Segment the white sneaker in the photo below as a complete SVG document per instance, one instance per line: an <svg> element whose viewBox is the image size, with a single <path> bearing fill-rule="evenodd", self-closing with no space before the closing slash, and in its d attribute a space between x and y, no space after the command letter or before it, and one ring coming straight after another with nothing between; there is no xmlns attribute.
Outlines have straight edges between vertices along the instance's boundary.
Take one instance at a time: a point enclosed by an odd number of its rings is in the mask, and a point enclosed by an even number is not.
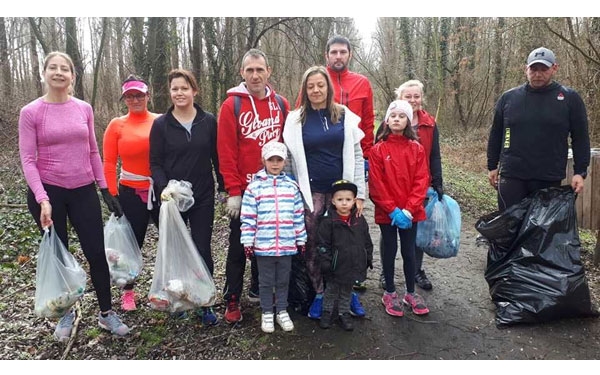
<svg viewBox="0 0 600 375"><path fill-rule="evenodd" d="M277 322L281 327L284 331L291 331L295 328L294 327L293 323L289 316L288 312L285 310L281 310L277 315L276 320Z"/></svg>
<svg viewBox="0 0 600 375"><path fill-rule="evenodd" d="M262 331L266 333L270 333L274 332L275 327L274 326L274 314L272 313L263 313L262 316L262 320L261 327Z"/></svg>

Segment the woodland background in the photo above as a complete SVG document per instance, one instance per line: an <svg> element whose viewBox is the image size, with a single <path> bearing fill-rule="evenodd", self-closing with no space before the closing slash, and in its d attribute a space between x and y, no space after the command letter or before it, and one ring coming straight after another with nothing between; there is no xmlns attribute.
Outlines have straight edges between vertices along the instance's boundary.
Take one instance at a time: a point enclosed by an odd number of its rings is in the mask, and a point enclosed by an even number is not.
<svg viewBox="0 0 600 375"><path fill-rule="evenodd" d="M120 99L120 83L129 73L137 73L151 84L151 111L162 113L170 106L166 77L169 70L178 66L195 72L201 91L197 100L207 111L217 114L228 89L240 83L240 58L249 48L256 47L265 51L273 68L271 82L275 90L293 102L297 95L302 73L312 65L323 64L326 41L335 33L349 37L355 50L350 69L366 74L373 86L378 123L389 102L395 98L394 89L407 79L420 79L425 85L425 108L437 118L443 138L486 142L495 101L502 92L525 81L524 67L527 54L536 47L545 46L555 51L560 68L556 78L562 83L577 89L587 106L592 146L600 143L600 97L597 92L600 82L600 18L534 18L452 17L378 18L376 29L370 42L361 39L353 18L312 17L199 17L184 18L172 17L95 17L0 17L0 171L3 181L21 180L18 156L18 112L23 105L43 94L40 70L46 53L56 50L64 51L73 58L78 76L74 95L87 101L94 107L99 145L109 120L126 112Z"/></svg>
<svg viewBox="0 0 600 375"><path fill-rule="evenodd" d="M249 48L256 47L265 51L273 68L272 83L278 92L289 98L296 98L302 73L310 66L323 63L326 40L334 34L349 36L355 49L351 69L369 76L375 92L376 109L383 110L394 97L393 89L407 79L420 79L426 86L427 109L436 115L445 132L467 132L489 126L494 103L501 92L525 81L523 69L527 55L534 47L545 46L555 51L560 67L557 80L578 90L588 107L592 138L598 139L598 86L600 82L600 18L494 18L488 17L380 18L370 44L364 44L352 18L262 18L258 17L184 18L169 17L131 18L12 18L0 17L0 74L1 80L0 118L3 133L11 140L16 132L15 116L22 105L43 94L40 73L43 56L53 50L64 51L73 57L79 78L75 88L76 96L89 102L95 109L99 131L105 127L109 119L122 113L124 108L119 101L121 80L133 72L150 81L152 89L152 110L163 113L169 104L166 76L169 70L176 67L190 69L195 73L201 88L199 102L209 111L216 114L227 89L240 83L239 66L241 57Z"/></svg>
<svg viewBox="0 0 600 375"><path fill-rule="evenodd" d="M126 109L120 98L120 81L133 72L149 81L152 91L151 110L164 113L170 103L165 79L170 68L179 67L195 71L201 91L197 101L207 110L216 114L228 88L240 84L240 57L252 46L266 51L273 70L271 82L276 91L295 102L303 72L312 65L325 63L325 42L335 33L349 37L355 50L350 69L368 75L374 90L377 125L394 95L394 89L407 79L418 78L425 84L425 108L436 116L440 130L445 191L460 203L463 221L460 258L452 267L442 262L436 275L432 311L444 312L441 326L455 331L447 335L448 359L549 359L594 358L586 348L598 347L598 337L594 322L569 326L540 327L541 334L516 330L501 331L504 339L480 317L492 315L481 272L470 260L481 259L483 250L476 248L473 224L475 219L496 209L495 192L487 181L485 150L495 101L502 92L525 81L524 68L528 52L542 45L555 51L560 68L555 79L578 90L587 106L592 147L600 147L599 105L600 63L600 18L488 18L474 17L379 18L371 40L362 40L353 18L262 18L258 17L200 18L98 18L0 17L0 359L253 359L294 358L423 359L438 358L443 354L428 355L432 341L410 330L400 331L397 347L389 348L386 324L375 330L372 323L384 320L377 316L360 332L368 349L341 350L348 336L314 337L315 330L307 320L298 320L299 335L264 336L259 330L260 308L248 309L241 328L223 324L208 330L199 329L197 319L177 320L165 319L164 314L144 307L126 316L126 323L135 327L135 333L117 341L97 327L95 320L97 304L93 293L87 293L81 304L81 326L66 348L53 340L54 321L37 318L33 312L35 288L35 269L40 235L25 205L26 190L18 155L18 114L23 105L43 94L40 71L45 53L55 50L67 52L74 60L79 77L74 93L94 106L97 139L101 147L103 133L111 118L124 114ZM215 282L219 290L224 283L225 251L229 229L222 205L216 206L212 248L215 259ZM583 260L594 302L599 300L600 268L592 263L592 249L597 241L595 231L580 230ZM158 234L152 225L143 248L145 264L153 265ZM381 313L379 291L373 275L368 310ZM139 281L139 296L144 296L151 283L150 265ZM69 248L87 268L73 232ZM467 298L456 295L455 285L460 285ZM118 306L119 292L113 291L113 305ZM372 354L379 346L387 347L381 354ZM225 311L219 296L218 313ZM298 339L290 347L289 336ZM448 273L447 268L462 271ZM51 4L62 9L63 3Z"/></svg>

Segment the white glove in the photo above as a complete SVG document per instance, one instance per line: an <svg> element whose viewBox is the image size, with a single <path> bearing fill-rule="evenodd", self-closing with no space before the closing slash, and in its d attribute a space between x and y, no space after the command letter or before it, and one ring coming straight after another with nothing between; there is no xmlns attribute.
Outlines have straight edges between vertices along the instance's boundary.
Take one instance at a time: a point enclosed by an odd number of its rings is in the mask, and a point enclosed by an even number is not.
<svg viewBox="0 0 600 375"><path fill-rule="evenodd" d="M227 199L227 205L225 210L229 217L233 219L235 219L239 218L240 213L241 209L241 203L242 197L240 196L229 196Z"/></svg>

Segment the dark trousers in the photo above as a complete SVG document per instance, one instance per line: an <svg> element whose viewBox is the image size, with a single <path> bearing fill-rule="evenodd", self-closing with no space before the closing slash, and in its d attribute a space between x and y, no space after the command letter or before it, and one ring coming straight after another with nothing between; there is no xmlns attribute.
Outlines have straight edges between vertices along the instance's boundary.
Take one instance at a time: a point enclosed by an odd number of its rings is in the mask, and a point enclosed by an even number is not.
<svg viewBox="0 0 600 375"><path fill-rule="evenodd" d="M180 212L185 223L189 222L189 225L192 239L200 255L203 259L212 277L214 270L214 265L212 257L211 245L211 241L213 229L214 213L214 201L211 200L204 205L193 205L188 211Z"/></svg>
<svg viewBox="0 0 600 375"><path fill-rule="evenodd" d="M158 227L159 219L159 206L155 202L152 210L147 210L147 204L136 194L135 189L124 185L119 185L119 201L124 213L124 214L131 225L139 247L142 248L145 237L150 220Z"/></svg>
<svg viewBox="0 0 600 375"><path fill-rule="evenodd" d="M511 178L500 176L498 184L498 207L500 211L502 211L511 206L518 203L526 197L537 190L549 187L559 187L562 181L524 180L515 178Z"/></svg>
<svg viewBox="0 0 600 375"><path fill-rule="evenodd" d="M145 237L150 220L152 219L158 229L159 217L159 207L156 203L151 211L147 209L147 205L136 192L135 189L124 185L119 185L119 194L118 198L124 214L130 223L136 239L138 246L142 248ZM133 289L134 284L132 283L124 286L125 291Z"/></svg>
<svg viewBox="0 0 600 375"><path fill-rule="evenodd" d="M326 280L326 286L323 295L323 304L322 311L333 312L336 304L337 304L339 315L350 312L350 308L351 296L353 292L353 283L339 283L334 280Z"/></svg>
<svg viewBox="0 0 600 375"><path fill-rule="evenodd" d="M403 268L405 279L407 292L412 293L415 289L415 247L417 226L413 224L412 228L406 229L399 229L398 227L387 224L379 224L383 242L384 250L382 262L384 275L386 284L386 291L391 293L395 291L394 279L395 259L398 249L398 242L397 237L400 237L401 254L403 261Z"/></svg>
<svg viewBox="0 0 600 375"><path fill-rule="evenodd" d="M105 254L102 213L99 198L94 183L73 189L67 189L47 184L43 184L49 198L52 209L53 229L68 250L68 239L67 218L77 234L83 253L89 264L91 280L96 293L100 309L102 312L111 310L110 274ZM41 207L36 201L32 190L28 189L27 201L29 210L43 235L40 219Z"/></svg>
<svg viewBox="0 0 600 375"><path fill-rule="evenodd" d="M226 279L224 289L224 301L230 301L233 297L239 301L243 286L246 263L246 258L243 246L240 241L241 233L241 222L239 218L230 220L230 226L229 245L226 263ZM258 269L256 261L256 257L251 257L251 288L254 289L258 287Z"/></svg>

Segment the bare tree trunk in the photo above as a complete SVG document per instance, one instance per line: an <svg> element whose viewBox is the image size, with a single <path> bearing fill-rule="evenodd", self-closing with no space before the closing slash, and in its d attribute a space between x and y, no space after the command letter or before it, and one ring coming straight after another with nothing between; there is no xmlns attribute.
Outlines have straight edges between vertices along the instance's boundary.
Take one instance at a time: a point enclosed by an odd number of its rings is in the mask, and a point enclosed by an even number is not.
<svg viewBox="0 0 600 375"><path fill-rule="evenodd" d="M412 49L410 23L410 19L404 17L400 19L400 32L404 47L405 61L405 67L404 72L406 77L411 80L416 78L415 73L415 66L414 57Z"/></svg>
<svg viewBox="0 0 600 375"><path fill-rule="evenodd" d="M90 103L92 107L95 107L95 103L97 90L98 76L100 70L100 66L102 59L102 55L107 35L108 22L110 21L105 16L102 20L102 28L100 44L96 58L94 66L93 79L93 85L91 103Z"/></svg>
<svg viewBox="0 0 600 375"><path fill-rule="evenodd" d="M180 41L178 35L177 24L177 20L174 16L168 19L169 32L170 38L169 36L170 59L171 62L170 65L175 68L179 68L180 67L178 46Z"/></svg>
<svg viewBox="0 0 600 375"><path fill-rule="evenodd" d="M220 83L228 78L221 76L221 61L215 51L220 42L217 41L216 24L219 18L202 18L204 34L206 42L206 56L209 69L208 74L214 78L210 82L210 92L208 93L210 102L206 109L212 110L216 109L219 98L218 97ZM225 54L231 54L234 52L230 50L231 51L222 51L221 56L221 60Z"/></svg>
<svg viewBox="0 0 600 375"><path fill-rule="evenodd" d="M148 42L147 57L151 65L150 81L154 90L154 94L153 111L163 113L169 108L169 95L167 78L169 67L169 54L168 33L164 32L168 26L168 18L153 17L149 19L148 30Z"/></svg>
<svg viewBox="0 0 600 375"><path fill-rule="evenodd" d="M8 47L6 31L5 25L5 21L4 17L0 17L0 71L2 86L2 92L4 97L8 98L12 96L12 84L10 63L8 59Z"/></svg>
<svg viewBox="0 0 600 375"><path fill-rule="evenodd" d="M250 17L249 16L248 21L247 40L246 51L252 48L257 48L258 46L258 40L256 40L256 27L257 29L256 21L256 17Z"/></svg>
<svg viewBox="0 0 600 375"><path fill-rule="evenodd" d="M66 48L66 53L72 58L75 69L76 76L74 92L74 96L84 101L83 74L84 70L78 44L77 33L76 18L72 17L65 18Z"/></svg>
<svg viewBox="0 0 600 375"><path fill-rule="evenodd" d="M144 18L138 17L130 18L131 28L130 35L132 56L135 72L145 79L149 81L150 73L149 62L146 58L146 45L144 35Z"/></svg>
<svg viewBox="0 0 600 375"><path fill-rule="evenodd" d="M116 41L113 48L116 48L117 64L119 81L121 82L131 73L126 70L124 63L125 59L124 56L123 47L124 33L123 35L124 23L125 23L123 18L114 18L114 29L116 33ZM136 70L135 74L139 74ZM113 55L115 54L113 51Z"/></svg>
<svg viewBox="0 0 600 375"><path fill-rule="evenodd" d="M44 55L46 55L51 52L51 51L47 44L46 44L36 18L32 17L28 17L29 22L30 26L30 29L32 33L40 44L44 53Z"/></svg>
<svg viewBox="0 0 600 375"><path fill-rule="evenodd" d="M494 57L495 62L494 69L494 99L498 99L503 91L502 79L503 77L503 69L502 58L504 54L503 38L504 28L505 22L503 17L499 17L495 28L494 39L495 50Z"/></svg>
<svg viewBox="0 0 600 375"><path fill-rule="evenodd" d="M448 43L451 24L451 19L447 17L441 17L440 34L440 59L442 68L442 79L445 81L447 74L449 70L448 62L449 52Z"/></svg>
<svg viewBox="0 0 600 375"><path fill-rule="evenodd" d="M192 20L192 35L190 47L190 55L192 66L192 70L195 75L199 80L203 75L203 48L202 27L202 23L201 18L195 17Z"/></svg>
<svg viewBox="0 0 600 375"><path fill-rule="evenodd" d="M44 91L42 87L42 81L40 75L40 60L38 56L37 49L36 38L33 29L30 23L29 32L29 54L31 57L31 69L33 72L33 80L35 83L35 87L37 90L37 97L44 95Z"/></svg>

